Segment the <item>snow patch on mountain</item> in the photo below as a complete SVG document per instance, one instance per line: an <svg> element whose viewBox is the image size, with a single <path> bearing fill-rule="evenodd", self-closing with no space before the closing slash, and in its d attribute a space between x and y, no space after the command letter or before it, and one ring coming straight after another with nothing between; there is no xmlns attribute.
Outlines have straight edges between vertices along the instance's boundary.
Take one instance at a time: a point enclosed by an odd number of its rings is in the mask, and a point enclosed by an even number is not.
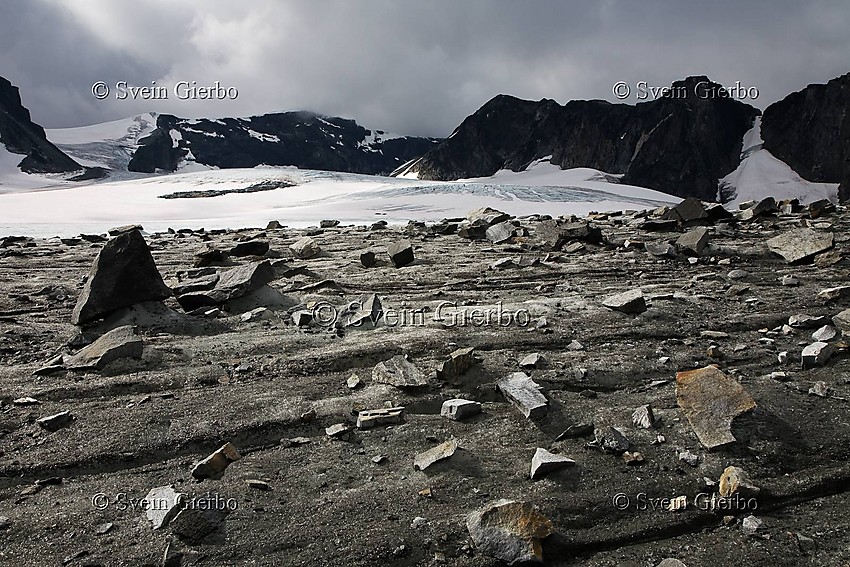
<svg viewBox="0 0 850 567"><path fill-rule="evenodd" d="M760 200L771 195L778 200L798 198L802 204L822 199L837 201L838 183L816 183L804 179L789 166L764 149L760 131L762 119L758 117L752 129L744 135L743 140L740 165L732 172L719 181L718 198L728 206L734 207L739 203L751 200Z"/></svg>

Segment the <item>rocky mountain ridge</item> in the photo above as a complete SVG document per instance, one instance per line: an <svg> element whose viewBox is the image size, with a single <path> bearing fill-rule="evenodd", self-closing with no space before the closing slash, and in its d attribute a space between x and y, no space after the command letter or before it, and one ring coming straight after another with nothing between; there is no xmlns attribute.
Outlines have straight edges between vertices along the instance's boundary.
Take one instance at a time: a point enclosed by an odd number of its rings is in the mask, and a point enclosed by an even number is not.
<svg viewBox="0 0 850 567"><path fill-rule="evenodd" d="M742 138L753 126L761 111L747 104L724 97L705 98L698 96L696 85L709 85L702 90L723 88L702 75L675 82L669 92L679 94L633 105L608 103L604 101L571 101L562 106L552 100L528 101L499 94L462 122L452 135L413 164L397 173L416 173L423 179L444 180L488 176L503 168L519 172L535 160L546 158L562 168L587 167L622 175L622 181L684 197L691 196L712 201L717 199L718 180L733 171L741 162ZM850 121L845 118L850 100L850 73L822 85L811 85L766 108L762 121L765 147L810 181L837 183L850 181Z"/></svg>
<svg viewBox="0 0 850 567"><path fill-rule="evenodd" d="M146 138L142 139L128 166L129 171L148 173L159 171L174 171L188 161L217 168L249 168L261 165L294 166L301 168L369 174L387 174L404 163L425 153L437 143L436 139L392 135L383 131L366 129L352 120L300 111L268 114L246 118L184 119L168 114L157 115L157 128Z"/></svg>

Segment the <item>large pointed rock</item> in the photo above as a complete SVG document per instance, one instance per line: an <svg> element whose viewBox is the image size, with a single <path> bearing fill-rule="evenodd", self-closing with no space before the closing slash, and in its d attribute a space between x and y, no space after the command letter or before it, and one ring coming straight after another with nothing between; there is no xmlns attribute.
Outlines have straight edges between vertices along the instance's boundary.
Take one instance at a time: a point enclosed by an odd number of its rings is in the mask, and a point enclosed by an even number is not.
<svg viewBox="0 0 850 567"><path fill-rule="evenodd" d="M165 299L171 295L171 290L164 283L145 240L137 229L120 234L108 241L98 254L91 268L85 285L79 297L72 314L72 323L78 325L98 320L121 308L147 301Z"/></svg>
<svg viewBox="0 0 850 567"><path fill-rule="evenodd" d="M756 403L738 382L727 376L713 365L690 371L678 372L676 376L676 390L677 402L684 413L701 443L709 449L736 441L731 432L731 425L734 418L743 413L750 411L756 407Z"/></svg>
<svg viewBox="0 0 850 567"><path fill-rule="evenodd" d="M834 233L816 231L812 229L804 228L787 231L767 241L768 248L774 253L784 258L788 264L802 263L812 259L817 254L833 248L834 242Z"/></svg>
<svg viewBox="0 0 850 567"><path fill-rule="evenodd" d="M469 515L467 519L467 528L479 553L502 561L510 565L514 565L531 562L543 563L542 541L554 532L552 522L538 511L530 503L507 500L498 500Z"/></svg>
<svg viewBox="0 0 850 567"><path fill-rule="evenodd" d="M73 355L68 356L63 359L63 365L69 369L101 369L111 362L124 358L140 359L143 353L144 345L143 339L136 335L134 327L128 325L116 328L106 333L94 342Z"/></svg>

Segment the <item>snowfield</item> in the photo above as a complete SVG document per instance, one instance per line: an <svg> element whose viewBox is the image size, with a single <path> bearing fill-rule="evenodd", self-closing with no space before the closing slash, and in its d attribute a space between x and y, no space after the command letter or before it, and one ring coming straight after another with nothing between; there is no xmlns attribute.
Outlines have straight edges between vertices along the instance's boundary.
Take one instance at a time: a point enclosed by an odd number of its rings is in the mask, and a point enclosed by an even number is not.
<svg viewBox="0 0 850 567"><path fill-rule="evenodd" d="M0 195L0 234L23 234L35 236L72 236L82 233L100 233L115 225L141 223L148 231L160 231L169 228L219 228L264 227L271 219L293 227L316 225L322 219L337 219L346 224L362 224L382 220L395 224L412 220L435 221L448 217L460 217L476 207L491 206L515 215L542 213L554 215L585 214L592 210L643 209L678 202L678 198L645 189L606 182L600 172L588 169L562 171L549 164L540 164L523 173L509 175L501 172L490 178L452 182L435 182L277 167L219 170L163 175L117 182L98 182L70 187L50 185L35 192L31 186ZM293 182L295 186L251 193L234 193L215 197L163 199L159 196L177 192L238 189L261 183L281 180Z"/></svg>

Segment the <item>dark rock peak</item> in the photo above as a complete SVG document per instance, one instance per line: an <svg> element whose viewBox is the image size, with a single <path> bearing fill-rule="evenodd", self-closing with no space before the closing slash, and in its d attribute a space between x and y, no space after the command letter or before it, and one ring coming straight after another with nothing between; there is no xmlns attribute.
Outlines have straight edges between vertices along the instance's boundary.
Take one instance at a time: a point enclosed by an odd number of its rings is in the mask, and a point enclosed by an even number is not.
<svg viewBox="0 0 850 567"><path fill-rule="evenodd" d="M426 154L415 166L421 178L441 180L488 176L503 168L520 171L536 160L549 156L552 163L562 168L589 167L612 173L624 173L623 182L648 187L671 194L714 200L719 180L738 166L743 134L751 128L759 110L724 96L702 96L698 88L719 89L723 87L703 76L693 76L672 84L669 96L635 105L597 100L575 100L562 105L549 99L529 101L506 95L498 95L464 120L451 136Z"/></svg>
<svg viewBox="0 0 850 567"><path fill-rule="evenodd" d="M31 120L30 112L23 106L18 87L13 86L7 79L0 77L0 141L10 153L22 154L22 160L18 166L23 171L29 173L60 173L81 171L85 169L47 140L44 129Z"/></svg>
<svg viewBox="0 0 850 567"><path fill-rule="evenodd" d="M304 168L372 174L387 174L409 160L419 157L433 147L439 140L413 137L387 137L384 131L366 129L350 119L330 117L307 111L273 113L245 118L185 119L170 115L158 115L157 127L151 135L142 140L128 167L132 171L152 173L158 170L175 171L184 159L190 158L198 163L223 168L254 167L258 165L290 165Z"/></svg>
<svg viewBox="0 0 850 567"><path fill-rule="evenodd" d="M850 117L847 112L850 107L850 72L823 84L811 84L799 91L793 93L765 109L761 126L761 132L765 148L777 158L785 162L801 176L811 181L837 183L850 181Z"/></svg>

